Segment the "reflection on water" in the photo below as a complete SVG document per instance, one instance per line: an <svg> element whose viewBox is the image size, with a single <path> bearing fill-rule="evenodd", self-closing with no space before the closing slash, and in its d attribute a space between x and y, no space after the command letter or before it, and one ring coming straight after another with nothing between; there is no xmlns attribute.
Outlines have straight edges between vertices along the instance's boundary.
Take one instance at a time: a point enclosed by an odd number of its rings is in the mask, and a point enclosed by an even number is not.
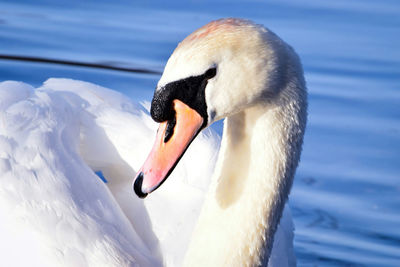
<svg viewBox="0 0 400 267"><path fill-rule="evenodd" d="M400 134L400 33L400 5L396 0L351 2L342 0L330 2L310 0L297 2L287 0L263 2L259 1L233 2L195 1L184 3L178 1L170 2L84 1L71 3L67 1L4 1L0 2L0 53L53 58L90 62L119 62L120 66L136 66L161 70L177 43L194 29L213 19L232 16L250 18L271 28L296 49L302 59L309 91L309 120L302 158L290 199L296 227L295 248L299 266L400 266ZM43 64L0 61L0 80L10 79L23 81L37 86L50 77L63 77L85 80L121 91L138 101L150 100L159 76Z"/></svg>

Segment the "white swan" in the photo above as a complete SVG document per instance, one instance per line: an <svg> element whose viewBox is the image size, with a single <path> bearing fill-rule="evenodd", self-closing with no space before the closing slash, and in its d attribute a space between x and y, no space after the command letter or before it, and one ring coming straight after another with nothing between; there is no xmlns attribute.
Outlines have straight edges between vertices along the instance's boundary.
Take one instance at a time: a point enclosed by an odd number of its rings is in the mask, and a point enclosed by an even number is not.
<svg viewBox="0 0 400 267"><path fill-rule="evenodd" d="M152 141L154 125L144 111L119 94L89 83L60 79L52 79L36 90L24 83L6 82L0 84L0 233L0 257L4 264L15 266L151 266L180 266L203 200L216 152L214 135L200 133L166 183L143 202L134 195L129 184L134 173L145 158L143 153ZM244 21L234 20L215 21L197 32L181 44L169 61L159 87L174 81L203 73L210 68L216 68L215 77L209 79L206 89L208 123L228 114L236 97L222 81L228 82L232 90L236 87L243 92L241 84L254 85L236 107L244 110L227 119L224 128L224 136L215 175L220 181L214 180L187 257L187 265L200 265L205 260L211 260L210 266L224 264L231 266L266 264L274 233L289 190L299 155L305 120L305 91L301 68L293 51L277 37L263 28ZM292 228L289 210L286 210L276 233L269 266L292 266L294 261L286 256L286 247L291 248L292 236L289 230L287 243L284 228ZM247 153L246 145L256 153L243 160L231 150ZM92 170L102 170L108 180L108 187L95 176ZM249 55L238 48L244 35L247 39L242 45L247 45ZM228 175L231 162L240 169ZM213 231L219 231L212 239L203 238ZM200 46L207 38L211 38L207 48ZM237 43L229 43L229 36L236 37ZM213 33L219 33L216 43L212 41ZM178 60L183 57L189 60L183 65ZM220 219L208 219L217 212ZM262 176L256 176L256 171L263 172ZM252 128L248 120L255 120ZM263 86L266 91L255 91ZM180 131L175 127L174 134Z"/></svg>
<svg viewBox="0 0 400 267"><path fill-rule="evenodd" d="M293 178L300 156L306 121L306 91L301 64L294 50L273 33L258 25L240 19L224 19L210 23L191 34L179 45L169 59L154 95L151 108L152 118L161 123L153 149L137 176L134 185L135 191L141 198L156 189L163 183L189 144L201 129L226 116L221 149L213 179L184 262L184 266L250 266L267 265L272 247L275 232L291 187Z"/></svg>

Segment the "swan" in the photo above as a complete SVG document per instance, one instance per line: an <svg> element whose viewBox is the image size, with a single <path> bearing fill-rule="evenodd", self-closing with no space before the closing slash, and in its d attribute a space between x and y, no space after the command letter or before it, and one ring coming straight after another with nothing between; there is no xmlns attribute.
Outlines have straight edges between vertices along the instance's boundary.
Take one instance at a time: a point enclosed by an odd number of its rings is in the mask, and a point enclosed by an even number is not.
<svg viewBox="0 0 400 267"><path fill-rule="evenodd" d="M241 266L262 265L275 266L294 266L290 209L284 207L299 157L306 116L306 92L300 64L293 50L271 32L248 21L231 19L213 22L192 34L180 44L168 62L157 88L151 108L145 103L143 108L117 92L87 82L51 78L38 88L19 82L0 82L0 236L0 257L4 266L181 266L184 259L187 266ZM161 92L168 85L195 85L198 77L207 77L200 82L205 92L200 121L204 120L186 141L187 149L180 144L173 145L181 151L172 150L172 157L180 159L179 163L168 161L170 169L152 188L146 188L146 175L134 181L134 189L141 197L159 188L143 201L132 193L131 180L143 161L152 163L153 157L146 161L144 152L154 141L153 135L157 127L148 114L147 107L158 121L167 115L167 122L162 122L157 135L164 142L163 130L170 132L166 143L179 141L178 135L190 128L182 128L181 113L197 117L192 108L201 109L201 103L194 105L183 95L173 99ZM226 116L220 151L218 152L219 137L206 126ZM94 171L102 171L106 180L106 184L96 176ZM143 168L136 174L147 173Z"/></svg>
<svg viewBox="0 0 400 267"><path fill-rule="evenodd" d="M221 19L210 23L192 33L179 44L169 59L155 91L151 106L151 117L160 124L155 143L148 157L136 176L133 185L134 190L139 197L143 198L158 188L167 178L192 141L202 129L225 117L220 151L211 183L184 260L184 266L267 266L274 240L274 235L280 220L300 157L307 116L307 93L300 60L294 50L270 30L246 20L238 19Z"/></svg>

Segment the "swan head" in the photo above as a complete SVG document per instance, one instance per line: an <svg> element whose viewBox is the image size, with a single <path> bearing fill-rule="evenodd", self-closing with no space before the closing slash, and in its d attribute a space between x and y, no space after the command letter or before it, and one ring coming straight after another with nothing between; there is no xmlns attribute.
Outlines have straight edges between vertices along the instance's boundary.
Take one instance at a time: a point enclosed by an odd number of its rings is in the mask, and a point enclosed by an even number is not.
<svg viewBox="0 0 400 267"><path fill-rule="evenodd" d="M279 69L284 63L286 45L274 34L262 26L243 19L221 19L210 23L193 32L181 42L170 57L166 65L162 76L157 86L152 105L160 104L155 101L160 94L165 94L166 88L181 82L188 82L193 83L195 93L204 97L204 108L206 108L206 124L209 125L218 120L240 111L262 100L266 97L271 97L280 90L276 83L282 78L276 76L281 75ZM183 94L187 93L187 88L178 85L177 91Z"/></svg>
<svg viewBox="0 0 400 267"><path fill-rule="evenodd" d="M288 46L276 35L260 25L241 19L221 19L210 23L197 30L184 39L177 47L169 59L155 91L151 107L151 115L154 120L161 123L157 135L157 139L152 151L143 166L139 171L134 183L134 190L139 197L144 197L149 193L158 188L171 172L191 142L201 130L216 121L241 111L259 103L273 102L283 87L279 85L286 75L281 70L285 65Z"/></svg>

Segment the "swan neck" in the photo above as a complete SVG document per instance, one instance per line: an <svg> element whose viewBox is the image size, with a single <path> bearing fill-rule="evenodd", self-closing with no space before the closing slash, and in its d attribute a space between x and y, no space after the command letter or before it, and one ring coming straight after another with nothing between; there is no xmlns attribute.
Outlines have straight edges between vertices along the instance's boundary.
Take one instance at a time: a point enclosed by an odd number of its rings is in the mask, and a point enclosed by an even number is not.
<svg viewBox="0 0 400 267"><path fill-rule="evenodd" d="M275 232L291 187L294 174L300 154L300 149L303 135L299 120L298 113L290 110L291 106L282 102L282 105L260 105L249 108L226 119L224 123L224 132L219 156L210 191L206 200L186 258L187 266L260 266L267 262L271 251Z"/></svg>

